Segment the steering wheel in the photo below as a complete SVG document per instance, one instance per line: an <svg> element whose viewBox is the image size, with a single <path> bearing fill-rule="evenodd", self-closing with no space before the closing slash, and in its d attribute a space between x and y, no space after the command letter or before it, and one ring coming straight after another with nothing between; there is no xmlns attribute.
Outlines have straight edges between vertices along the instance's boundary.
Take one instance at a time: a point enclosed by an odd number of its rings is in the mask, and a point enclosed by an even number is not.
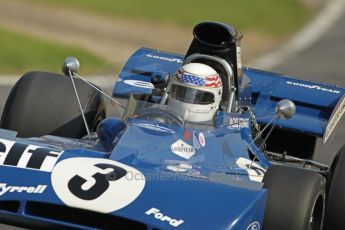
<svg viewBox="0 0 345 230"><path fill-rule="evenodd" d="M152 120L162 123L167 124L179 126L182 126L183 124L183 120L178 115L173 112L159 108L158 107L156 108L149 108L136 115L137 118Z"/></svg>

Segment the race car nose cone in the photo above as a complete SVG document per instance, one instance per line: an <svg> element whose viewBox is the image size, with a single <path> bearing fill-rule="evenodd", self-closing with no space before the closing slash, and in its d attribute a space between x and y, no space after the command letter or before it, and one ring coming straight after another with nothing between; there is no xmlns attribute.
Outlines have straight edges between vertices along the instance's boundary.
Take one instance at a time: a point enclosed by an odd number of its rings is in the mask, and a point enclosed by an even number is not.
<svg viewBox="0 0 345 230"><path fill-rule="evenodd" d="M283 99L278 102L276 106L276 111L278 116L284 118L284 119L288 119L292 117L295 113L296 112L296 108L295 104L291 100L285 99Z"/></svg>
<svg viewBox="0 0 345 230"><path fill-rule="evenodd" d="M80 67L79 60L74 57L67 57L64 61L62 68L62 72L67 76L69 76L70 72L73 74L78 72Z"/></svg>

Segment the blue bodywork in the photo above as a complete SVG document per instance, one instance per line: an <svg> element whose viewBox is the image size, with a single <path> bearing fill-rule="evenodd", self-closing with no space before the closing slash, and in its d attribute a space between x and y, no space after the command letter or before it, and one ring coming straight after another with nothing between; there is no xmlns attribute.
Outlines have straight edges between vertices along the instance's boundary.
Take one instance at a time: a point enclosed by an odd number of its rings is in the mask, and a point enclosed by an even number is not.
<svg viewBox="0 0 345 230"><path fill-rule="evenodd" d="M297 105L296 114L291 120L279 120L277 124L278 126L300 132L306 133L315 136L322 136L332 112L340 98L345 94L345 88L329 84L303 80L290 76L243 67L243 72L244 76L248 77L250 81L246 86L239 91L238 101L249 101L255 112L258 118L265 115L274 113L275 107L277 102L282 99L290 99ZM132 92L143 93L151 93L152 89L130 86L124 82L126 80L133 79L153 83L154 74L158 73L163 76L168 75L173 75L183 62L184 56L146 48L143 48L138 50L133 54L124 67L113 89L113 96L128 97ZM259 123L267 123L271 118L259 119Z"/></svg>
<svg viewBox="0 0 345 230"><path fill-rule="evenodd" d="M87 210L94 214L99 213L99 218L117 217L108 221L131 224L136 223L144 229L249 229L261 229L263 220L267 193L261 182L265 172L271 164L253 141L252 126L248 113L228 113L219 111L216 115L214 127L176 126L134 116L127 117L123 119L108 118L101 122L97 130L98 138L90 140L79 140L49 136L30 138L18 138L12 131L0 130L0 217L14 218L31 222L35 221L68 227L85 228L104 228L103 222L94 226L84 219L69 217L53 212L61 207L71 208L62 210L72 216L79 215L79 210ZM345 89L332 85L305 81L289 77L247 68L242 68L247 81L239 92L238 101L248 104L253 108L257 117L273 114L277 101L284 98L292 99L297 105L296 115L290 120L279 120L277 126L315 136L322 136L335 105L344 93ZM183 61L183 56L151 49L141 48L131 56L121 72L113 90L113 96L128 97L133 93L152 94L154 87L158 86L164 89L168 79L179 67ZM268 123L271 118L258 120L262 123ZM36 149L45 149L39 153ZM123 199L128 201L122 204Z"/></svg>
<svg viewBox="0 0 345 230"><path fill-rule="evenodd" d="M251 181L248 176L248 170L239 166L236 162L239 158L249 159L247 146L251 139L250 128L231 128L227 127L211 130L204 130L164 125L153 121L138 119L130 119L124 127L122 121L113 118L109 118L102 122L124 128L121 130L112 129L119 135L118 140L105 143L66 139L47 136L40 138L19 139L0 139L0 144L11 141L27 145L32 144L38 146L63 151L56 164L60 163L72 158L93 159L109 159L134 168L144 175L145 185L139 196L132 202L123 208L106 214L142 223L149 229L153 228L166 229L176 229L167 222L156 219L154 215L145 214L148 210L155 208L170 217L184 222L177 228L184 229L242 229L255 222L262 223L267 193L260 182ZM25 218L31 221L36 220L72 227L85 228L90 226L76 224L71 221L65 221L37 214L31 206L35 203L48 203L52 205L66 205L58 196L52 181L55 168L52 173L34 169L11 166L3 164L0 168L1 178L1 192L5 191L7 186L17 186L36 187L40 185L47 186L43 193L11 192L7 191L0 196L0 203L6 201L19 201L18 210L1 210L0 213L20 218ZM182 158L171 151L171 145L180 139L193 147L199 133L204 133L206 146L195 147L195 154L189 159ZM72 207L85 209L83 201L73 205L67 204ZM256 147L252 145L251 150L256 154L260 154ZM115 146L110 152L104 152L111 145ZM267 167L270 163L263 161L261 165ZM74 166L82 168L83 164ZM158 127L157 131L151 127ZM70 192L66 186L66 193ZM3 135L8 131L2 131Z"/></svg>

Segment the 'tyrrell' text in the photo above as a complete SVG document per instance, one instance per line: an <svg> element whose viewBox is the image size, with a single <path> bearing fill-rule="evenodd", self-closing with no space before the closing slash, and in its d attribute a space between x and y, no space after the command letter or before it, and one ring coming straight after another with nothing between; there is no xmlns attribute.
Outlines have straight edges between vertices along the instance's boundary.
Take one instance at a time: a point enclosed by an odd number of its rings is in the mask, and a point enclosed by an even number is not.
<svg viewBox="0 0 345 230"><path fill-rule="evenodd" d="M5 183L0 183L0 196L4 195L4 194L9 192L10 193L16 192L20 193L24 192L29 193L39 194L43 193L47 186L48 185L39 185L35 187L31 186L32 187L24 186L9 186Z"/></svg>

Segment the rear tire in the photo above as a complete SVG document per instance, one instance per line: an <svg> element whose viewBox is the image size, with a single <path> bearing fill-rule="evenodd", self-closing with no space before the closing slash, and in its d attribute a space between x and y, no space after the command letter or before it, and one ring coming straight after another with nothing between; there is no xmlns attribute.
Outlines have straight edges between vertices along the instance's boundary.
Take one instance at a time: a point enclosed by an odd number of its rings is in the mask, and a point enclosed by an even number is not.
<svg viewBox="0 0 345 230"><path fill-rule="evenodd" d="M264 182L264 186L268 191L263 227L265 230L274 229L285 229L289 230L294 229L322 229L325 203L325 179L320 174L302 169L276 165L270 167L266 173L263 182Z"/></svg>
<svg viewBox="0 0 345 230"><path fill-rule="evenodd" d="M0 127L6 129L14 130L18 132L18 136L23 137L28 137L48 135L53 135L74 138L80 138L86 135L86 130L71 81L70 77L46 72L29 72L20 78L12 89L7 99L1 119ZM95 90L80 80L75 78L75 82L80 99L90 130L95 130L98 122L105 117L105 104L99 92Z"/></svg>
<svg viewBox="0 0 345 230"><path fill-rule="evenodd" d="M325 230L332 229L345 229L345 217L344 219L345 211L345 146L343 146L338 152L334 160L333 160L328 180L327 187L328 192L325 217Z"/></svg>

